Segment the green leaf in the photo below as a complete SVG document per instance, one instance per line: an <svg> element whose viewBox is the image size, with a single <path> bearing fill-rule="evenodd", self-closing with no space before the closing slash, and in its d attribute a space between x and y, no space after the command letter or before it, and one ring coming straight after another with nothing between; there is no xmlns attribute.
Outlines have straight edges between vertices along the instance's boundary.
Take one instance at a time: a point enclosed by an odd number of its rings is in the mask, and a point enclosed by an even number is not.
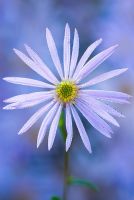
<svg viewBox="0 0 134 200"><path fill-rule="evenodd" d="M67 183L70 185L76 185L86 187L96 192L100 191L99 190L99 188L93 183L89 181L83 179L77 178L75 178L71 176L69 178L68 176Z"/></svg>
<svg viewBox="0 0 134 200"><path fill-rule="evenodd" d="M55 196L54 196L50 199L53 200L61 200L59 197Z"/></svg>

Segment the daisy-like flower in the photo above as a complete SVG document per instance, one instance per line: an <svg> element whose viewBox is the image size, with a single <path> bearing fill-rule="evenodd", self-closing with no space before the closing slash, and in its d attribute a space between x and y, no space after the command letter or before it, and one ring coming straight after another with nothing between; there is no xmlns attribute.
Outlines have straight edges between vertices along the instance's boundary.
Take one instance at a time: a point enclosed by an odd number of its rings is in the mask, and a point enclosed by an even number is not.
<svg viewBox="0 0 134 200"><path fill-rule="evenodd" d="M37 140L37 147L40 145L49 127L48 144L48 150L52 148L56 134L60 117L62 110L65 110L65 119L67 133L66 144L66 151L68 150L72 142L73 134L72 120L74 119L81 138L88 151L91 152L91 147L89 139L79 115L79 111L92 126L105 136L111 139L112 130L108 123L112 124L118 127L120 126L114 117L124 117L123 115L111 107L107 102L120 103L128 103L130 96L127 94L121 92L98 90L91 89L92 86L109 79L117 76L125 72L127 68L109 71L87 81L84 79L92 72L111 55L112 55L118 45L113 46L101 52L89 60L90 56L95 49L102 41L102 38L96 41L88 47L78 62L79 48L79 38L77 30L75 28L72 51L70 45L70 29L68 23L65 28L65 32L63 46L63 68L59 58L56 46L50 30L46 28L46 38L49 51L58 74L57 78L38 55L27 44L25 47L29 56L28 56L16 49L13 50L19 57L29 67L45 79L44 82L27 78L13 77L7 77L3 79L6 81L15 84L44 88L45 90L40 92L36 92L15 96L5 100L4 102L9 103L4 109L19 109L31 107L43 103L45 104L35 113L31 117L24 125L19 132L20 135L29 130L36 121L44 115L44 118L40 128Z"/></svg>

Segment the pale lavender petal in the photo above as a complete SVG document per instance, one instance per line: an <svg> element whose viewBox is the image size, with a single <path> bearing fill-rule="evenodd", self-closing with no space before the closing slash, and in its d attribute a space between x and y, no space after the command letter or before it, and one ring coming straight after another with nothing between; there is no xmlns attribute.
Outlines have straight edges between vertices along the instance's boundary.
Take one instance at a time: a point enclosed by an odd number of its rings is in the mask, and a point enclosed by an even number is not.
<svg viewBox="0 0 134 200"><path fill-rule="evenodd" d="M56 132L57 130L60 117L63 105L61 104L60 104L58 109L51 124L49 133L48 138L48 150L50 150L52 148L56 134Z"/></svg>
<svg viewBox="0 0 134 200"><path fill-rule="evenodd" d="M101 133L106 136L106 137L111 138L111 134L109 133L113 133L113 132L110 126L102 119L93 111L88 107L83 104L83 102L82 102L79 100L78 99L76 106L80 111L84 117L88 120L91 125Z"/></svg>
<svg viewBox="0 0 134 200"><path fill-rule="evenodd" d="M16 49L13 49L14 51L20 59L34 71L43 77L44 77L44 75L41 69L38 67L37 66L30 58L20 51Z"/></svg>
<svg viewBox="0 0 134 200"><path fill-rule="evenodd" d="M52 98L54 95L54 91L48 91L50 92L44 91L42 92L35 92L27 94L18 95L5 100L3 101L6 103L20 102L33 101L39 100L47 98Z"/></svg>
<svg viewBox="0 0 134 200"><path fill-rule="evenodd" d="M74 38L72 52L71 59L70 68L69 77L72 78L73 73L75 69L77 63L79 52L79 36L77 31L75 28Z"/></svg>
<svg viewBox="0 0 134 200"><path fill-rule="evenodd" d="M122 69L118 69L107 72L102 74L98 76L83 84L79 85L80 88L88 87L99 83L112 78L117 76L127 71L128 69L129 68L124 68Z"/></svg>
<svg viewBox="0 0 134 200"><path fill-rule="evenodd" d="M54 84L57 84L59 81L57 79L46 65L42 60L37 54L36 52L32 50L32 48L25 44L25 47L29 55L33 60L36 66L36 68L39 68L42 72L44 78L50 82Z"/></svg>
<svg viewBox="0 0 134 200"><path fill-rule="evenodd" d="M12 103L3 107L4 110L12 110L17 109L15 107L17 103Z"/></svg>
<svg viewBox="0 0 134 200"><path fill-rule="evenodd" d="M11 83L16 84L24 85L29 86L37 87L44 88L49 88L54 89L55 87L55 86L44 82L32 79L27 78L15 77L6 77L2 79L4 80Z"/></svg>
<svg viewBox="0 0 134 200"><path fill-rule="evenodd" d="M84 53L79 61L77 66L76 69L75 73L74 74L73 78L77 78L76 77L79 72L83 67L89 58L92 53L96 48L99 44L100 46L100 44L102 41L102 39L100 39L96 41L88 47Z"/></svg>
<svg viewBox="0 0 134 200"><path fill-rule="evenodd" d="M83 68L81 69L79 73L76 77L75 79L77 82L77 83L81 81L81 80L87 76L93 71L102 63L109 57L111 56L117 47L119 45L114 45L116 46L113 46L103 51L95 56L85 64Z"/></svg>
<svg viewBox="0 0 134 200"><path fill-rule="evenodd" d="M58 54L57 50L56 45L53 38L51 33L49 29L47 27L46 32L46 37L48 46L51 56L51 57L56 68L61 78L62 80L63 78L63 73L61 64Z"/></svg>
<svg viewBox="0 0 134 200"><path fill-rule="evenodd" d="M47 128L48 126L51 122L54 117L57 110L59 106L59 103L56 103L50 110L45 117L41 125L38 136L37 141L37 149L42 142L46 134Z"/></svg>
<svg viewBox="0 0 134 200"><path fill-rule="evenodd" d="M22 102L15 102L8 105L4 107L2 108L6 110L20 109L29 108L39 104L45 102L49 100L53 100L53 97L49 96L44 98L43 98L39 100L35 100Z"/></svg>
<svg viewBox="0 0 134 200"><path fill-rule="evenodd" d="M89 98L81 98L79 99L83 101L82 102L85 106L86 108L86 106L89 107L97 114L105 120L109 122L118 127L119 127L119 125L117 121L115 120L117 119L115 119L102 108L104 107L101 107L97 100L93 99L95 98L87 97Z"/></svg>
<svg viewBox="0 0 134 200"><path fill-rule="evenodd" d="M81 95L89 96L94 97L101 100L105 100L115 103L121 103L119 104L125 103L129 103L129 101L131 96L127 94L120 92L113 91L97 90L82 90L78 93Z"/></svg>
<svg viewBox="0 0 134 200"><path fill-rule="evenodd" d="M70 105L67 104L66 107L66 128L67 132L66 145L66 151L68 151L68 149L69 149L72 142L73 134L72 119L70 108Z"/></svg>
<svg viewBox="0 0 134 200"><path fill-rule="evenodd" d="M67 79L69 74L70 59L70 28L68 24L67 23L65 28L64 43L64 51L63 49L64 53L63 55L64 63L64 71L65 79Z"/></svg>
<svg viewBox="0 0 134 200"><path fill-rule="evenodd" d="M92 99L93 99L97 102L98 106L99 104L102 109L103 107L103 111L104 110L110 114L117 117L123 117L124 119L124 115L120 113L109 105L108 105L103 102L96 99L92 97ZM83 99L87 99L86 98L88 99L88 96L83 96Z"/></svg>
<svg viewBox="0 0 134 200"><path fill-rule="evenodd" d="M110 106L102 102L98 101L100 105L105 111L114 116L119 117L123 117L124 119L125 116Z"/></svg>
<svg viewBox="0 0 134 200"><path fill-rule="evenodd" d="M51 101L51 102L47 104L41 108L30 117L30 118L24 125L21 129L18 134L22 134L26 132L28 130L34 125L32 124L35 124L39 118L41 118L42 115L46 113L49 109L51 109L54 104L54 101Z"/></svg>
<svg viewBox="0 0 134 200"><path fill-rule="evenodd" d="M77 127L82 140L87 150L91 153L92 152L90 142L85 129L81 120L75 108L73 107L75 106L71 106L71 109L73 117Z"/></svg>

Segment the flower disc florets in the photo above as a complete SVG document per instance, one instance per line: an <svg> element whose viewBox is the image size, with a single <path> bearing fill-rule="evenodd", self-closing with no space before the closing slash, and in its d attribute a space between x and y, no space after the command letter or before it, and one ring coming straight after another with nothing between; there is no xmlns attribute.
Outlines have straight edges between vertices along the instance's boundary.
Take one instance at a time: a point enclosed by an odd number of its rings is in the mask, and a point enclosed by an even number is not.
<svg viewBox="0 0 134 200"><path fill-rule="evenodd" d="M73 102L74 100L77 96L78 92L78 88L74 82L73 81L69 81L69 80L67 81L63 81L59 84L57 86L56 91L56 95L59 100L64 103L66 103Z"/></svg>

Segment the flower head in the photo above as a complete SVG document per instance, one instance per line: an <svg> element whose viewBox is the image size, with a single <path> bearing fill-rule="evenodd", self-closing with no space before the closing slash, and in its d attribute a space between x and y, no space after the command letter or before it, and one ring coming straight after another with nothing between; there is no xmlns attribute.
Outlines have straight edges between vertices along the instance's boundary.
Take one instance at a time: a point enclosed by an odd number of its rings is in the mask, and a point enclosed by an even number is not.
<svg viewBox="0 0 134 200"><path fill-rule="evenodd" d="M116 49L117 45L111 47L105 50L88 60L90 56L95 49L103 40L99 39L88 47L78 62L79 48L79 37L76 28L74 32L73 46L71 51L70 44L70 29L68 23L65 28L65 32L63 50L63 68L59 58L55 43L51 33L49 29L46 29L46 37L49 51L54 64L60 78L58 79L51 71L48 67L42 60L29 46L25 45L27 51L29 56L26 55L16 49L13 50L19 57L23 61L33 70L38 74L44 78L44 81L40 81L26 78L14 77L6 77L4 80L14 84L18 84L42 88L45 88L45 91L37 92L15 96L4 101L10 105L5 106L4 109L19 109L31 107L43 103L44 104L36 113L32 115L19 132L21 134L29 130L36 121L44 115L44 118L39 131L37 142L37 147L40 145L49 126L48 145L48 149L50 150L53 144L56 134L61 113L63 109L65 110L67 135L66 142L66 150L68 150L71 144L73 136L72 118L74 119L82 140L88 151L91 152L91 145L85 129L79 115L79 110L89 123L102 134L110 138L111 136L112 130L107 122L119 127L119 124L113 116L118 117L122 117L124 116L107 104L108 101L115 103L128 103L130 96L127 94L121 92L97 90L89 88L94 85L119 75L125 72L128 68L114 70L107 72L87 81L84 79L93 71L110 56L111 56Z"/></svg>

